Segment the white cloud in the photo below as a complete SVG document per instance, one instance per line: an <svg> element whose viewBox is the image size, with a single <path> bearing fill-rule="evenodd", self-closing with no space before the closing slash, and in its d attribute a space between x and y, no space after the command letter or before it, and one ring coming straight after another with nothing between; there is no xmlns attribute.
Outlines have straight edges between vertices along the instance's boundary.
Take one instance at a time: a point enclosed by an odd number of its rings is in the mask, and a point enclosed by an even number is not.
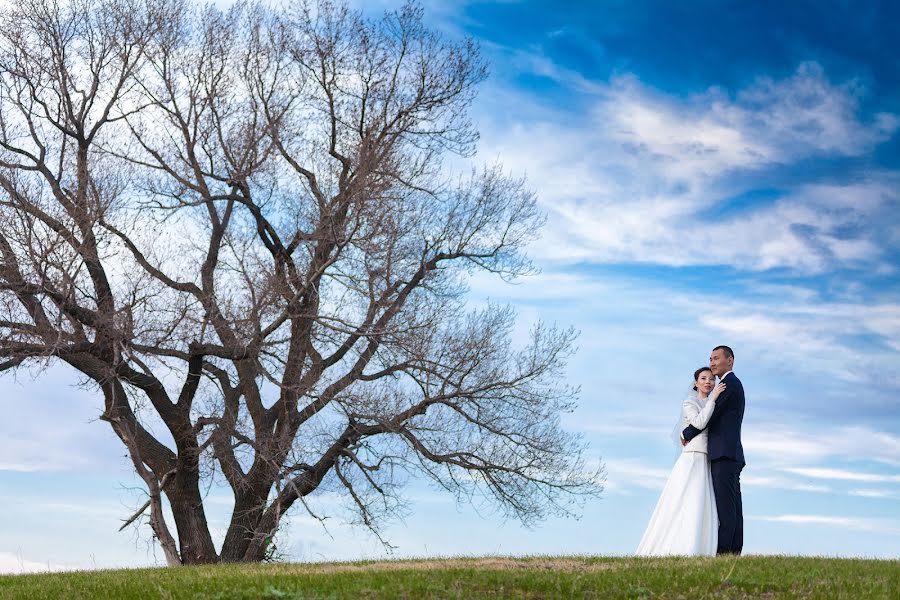
<svg viewBox="0 0 900 600"><path fill-rule="evenodd" d="M655 165L657 173L678 180L693 181L698 178L711 176L739 167L751 167L774 160L774 151L735 118L737 109L713 90L705 97L694 98L686 104L656 93L644 86L634 76L625 76L613 81L606 95L595 109L594 123L608 123L613 139L623 144L627 151Z"/></svg>
<svg viewBox="0 0 900 600"><path fill-rule="evenodd" d="M15 574L72 570L75 568L67 565L55 564L49 562L45 563L25 559L19 555L14 553L0 551L0 574Z"/></svg>
<svg viewBox="0 0 900 600"><path fill-rule="evenodd" d="M755 422L744 427L742 440L745 452L772 465L790 465L807 464L831 458L872 461L893 466L900 466L900 437L861 426L830 427L813 431L806 431L776 423L763 423Z"/></svg>
<svg viewBox="0 0 900 600"><path fill-rule="evenodd" d="M771 515L747 516L746 520L764 521L797 525L822 526L893 535L900 535L900 522L857 517L844 517L824 515L790 514L783 515Z"/></svg>
<svg viewBox="0 0 900 600"><path fill-rule="evenodd" d="M741 480L742 487L758 487L818 493L828 493L833 491L830 487L819 485L798 483L779 477L768 476L742 475Z"/></svg>
<svg viewBox="0 0 900 600"><path fill-rule="evenodd" d="M831 486L802 481L779 474L779 471L816 479L886 483L900 482L900 477L846 471L827 468L783 468L775 470L770 467L755 466L740 476L743 489L763 488L773 490L797 491L818 494L832 494L840 492ZM630 495L641 490L659 491L664 487L672 468L664 468L633 458L612 458L605 461L607 470L606 491L613 494ZM884 490L852 490L847 493L852 496L871 498L890 498L897 497L896 493Z"/></svg>
<svg viewBox="0 0 900 600"><path fill-rule="evenodd" d="M900 475L890 475L822 467L787 467L780 470L804 477L815 479L819 479L862 482L881 483L900 483Z"/></svg>
<svg viewBox="0 0 900 600"><path fill-rule="evenodd" d="M663 437L669 433L674 422L665 424L649 425L644 425L640 424L645 418L634 414L632 423L623 423L617 418L611 422L601 423L573 423L571 424L581 431L612 436L624 436L633 438L635 436Z"/></svg>
<svg viewBox="0 0 900 600"><path fill-rule="evenodd" d="M884 348L874 341L864 345L853 344L847 340L866 337L887 341L900 337L900 305L891 303L803 302L779 303L777 298L766 298L755 301L730 300L705 304L699 299L697 308L702 323L743 348L746 354L777 359L780 363L860 386L855 398L846 400L848 411L853 403L858 407L892 402L891 398L879 398L870 387L875 384L897 388L900 384L900 373L896 366L900 349ZM884 450L892 454L895 460L900 461L900 442L894 438Z"/></svg>
<svg viewBox="0 0 900 600"><path fill-rule="evenodd" d="M109 526L125 520L133 513L135 507L129 507L122 503L99 501L95 498L72 498L65 501L58 501L39 496L3 495L0 499L9 506L16 505L20 506L23 513L34 514L53 514L63 518L71 518L83 522L89 520L101 522Z"/></svg>
<svg viewBox="0 0 900 600"><path fill-rule="evenodd" d="M845 184L795 186L765 205L726 217L710 217L704 212L747 190L747 184L735 184L731 175L814 157L855 156L865 154L898 131L900 117L883 113L866 122L859 117L859 99L865 92L855 80L833 85L818 64L803 63L792 76L782 80L760 79L732 97L715 88L688 98L677 98L649 89L632 76L622 76L608 83L590 84L563 69L553 69L544 57L530 64L539 73L586 92L594 103L586 115L557 114L550 108L529 116L527 121L508 123L506 114L493 117L496 123L483 131L481 153L490 158L498 156L511 171L527 173L551 219L536 252L550 261L645 262L674 266L727 264L751 271L785 267L803 272L821 272L836 263L858 265L880 260L882 247L861 233L848 237L846 229L888 215L897 201L895 173L872 173L869 178Z"/></svg>
<svg viewBox="0 0 900 600"><path fill-rule="evenodd" d="M764 367L804 383L788 402L801 405L813 401L803 396L811 375L814 382L830 380L847 386L839 392L848 396L828 398L831 412L861 414L879 406L881 411L896 404L893 396L883 390L900 389L900 345L894 348L890 342L900 340L900 304L859 298L840 300L823 298L817 289L798 286L755 286L750 280L710 291L707 284L695 290L674 288L662 280L583 272L568 272L555 267L514 286L499 284L495 278L479 277L472 281L472 298L485 297L512 302L526 310L524 316L574 323L582 332L583 352L599 352L595 346L602 340L621 349L644 344L651 338L658 349L651 361L668 360L666 347L682 353L695 338L725 340L738 350L737 371ZM886 462L900 464L900 437L880 437L868 443L867 438L882 435L872 430L848 430L834 433L855 439L836 441L839 447L847 443L866 445L871 455ZM821 446L822 438L805 437L806 443ZM775 438L761 430L760 437ZM837 385L828 386L837 395Z"/></svg>
<svg viewBox="0 0 900 600"><path fill-rule="evenodd" d="M815 493L835 493L835 489L828 485L799 479L861 482L866 483L900 483L900 475L895 475L855 471L817 466L797 466L817 462L828 461L836 458L862 460L872 459L866 454L868 446L856 447L838 442L849 439L830 430L819 442L810 434L783 427L774 430L763 425L759 430L772 431L772 435L759 435L754 426L742 436L745 453L751 466L741 477L742 485L751 488L764 488ZM675 456L674 450L672 455L659 456L659 461L647 462L633 458L606 458L607 476L607 491L613 493L630 493L638 489L659 491L664 485L670 472L670 465ZM661 434L658 428L629 427L625 424L628 434L637 439L659 438ZM856 490L849 495L869 497L889 497L893 492ZM608 433L604 427L587 426L584 431ZM873 441L879 433L873 432ZM619 417L610 420L621 422ZM667 467L659 467L662 462Z"/></svg>
<svg viewBox="0 0 900 600"><path fill-rule="evenodd" d="M724 96L721 101L712 100L710 111L714 120L741 133L762 148L761 155L772 160L786 162L815 153L832 153L851 156L865 153L876 144L889 138L900 125L897 115L886 113L877 113L869 124L861 122L858 116L860 97L867 92L858 81L852 80L836 86L830 82L821 66L812 61L800 65L794 75L783 80L761 78L737 95L734 101Z"/></svg>
<svg viewBox="0 0 900 600"><path fill-rule="evenodd" d="M849 494L853 496L869 498L900 498L898 494L890 491L877 489L857 489L849 491Z"/></svg>
<svg viewBox="0 0 900 600"><path fill-rule="evenodd" d="M795 464L798 461L806 462L821 459L830 455L833 451L826 441L817 436L782 426L769 423L748 425L742 433L742 442L746 453L752 456Z"/></svg>
<svg viewBox="0 0 900 600"><path fill-rule="evenodd" d="M121 444L106 423L98 421L102 399L99 395L76 387L77 377L73 370L61 365L44 370L30 382L27 373L3 374L0 379L5 391L0 397L0 412L4 417L0 422L0 439L4 440L0 447L0 471L34 472L41 471L81 470L95 468L108 468L117 462L122 448Z"/></svg>
<svg viewBox="0 0 900 600"><path fill-rule="evenodd" d="M635 459L627 458L606 458L604 462L606 469L606 480L604 486L607 493L631 494L635 489L659 491L663 488L670 473L670 469L652 466Z"/></svg>
<svg viewBox="0 0 900 600"><path fill-rule="evenodd" d="M742 433L742 443L748 462L756 468L777 469L812 478L839 479L862 481L885 481L900 482L900 476L871 475L855 474L851 471L822 469L815 465L836 459L877 463L893 467L900 466L900 451L895 447L900 437L860 426L846 427L830 427L813 431L807 431L777 423L753 421L744 425ZM610 417L611 426L586 424L579 428L584 431L610 434L617 430L624 435L639 436L643 439L653 437L668 436L669 430L660 426L648 427L641 426L641 415L632 415L633 422L623 422L621 417ZM789 484L779 479L779 487L796 489L797 483ZM764 480L754 480L755 484L764 485ZM654 416L646 417L652 420Z"/></svg>

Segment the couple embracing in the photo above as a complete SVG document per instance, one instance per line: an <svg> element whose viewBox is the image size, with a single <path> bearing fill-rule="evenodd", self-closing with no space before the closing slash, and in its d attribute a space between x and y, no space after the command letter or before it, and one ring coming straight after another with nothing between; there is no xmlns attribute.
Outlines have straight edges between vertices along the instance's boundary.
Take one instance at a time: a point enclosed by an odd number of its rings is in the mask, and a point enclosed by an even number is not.
<svg viewBox="0 0 900 600"><path fill-rule="evenodd" d="M743 521L740 485L740 473L745 463L741 440L741 427L745 405L744 388L733 372L734 352L727 346L717 346L711 353L709 366L698 369L694 374L694 388L683 403L681 417L675 435L682 447L682 452L674 466L636 553L645 556L740 554L743 546Z"/></svg>

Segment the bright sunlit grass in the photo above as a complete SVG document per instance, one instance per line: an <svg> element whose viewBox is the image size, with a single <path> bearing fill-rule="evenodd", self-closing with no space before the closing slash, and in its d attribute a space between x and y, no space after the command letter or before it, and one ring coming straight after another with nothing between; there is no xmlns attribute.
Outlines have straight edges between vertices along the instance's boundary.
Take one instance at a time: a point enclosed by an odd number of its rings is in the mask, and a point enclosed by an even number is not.
<svg viewBox="0 0 900 600"><path fill-rule="evenodd" d="M511 558L497 557L370 562L239 565L57 573L0 577L0 599L90 598L223 600L228 599L377 598L703 598L711 599L764 598L900 598L900 561L770 556L749 556L738 558L684 558L642 559L627 557L570 557Z"/></svg>

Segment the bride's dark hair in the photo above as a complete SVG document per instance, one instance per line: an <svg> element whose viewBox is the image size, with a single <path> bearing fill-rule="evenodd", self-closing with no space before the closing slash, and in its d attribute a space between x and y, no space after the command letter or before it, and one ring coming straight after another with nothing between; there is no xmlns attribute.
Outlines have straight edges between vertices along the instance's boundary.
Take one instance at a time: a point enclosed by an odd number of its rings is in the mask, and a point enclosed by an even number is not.
<svg viewBox="0 0 900 600"><path fill-rule="evenodd" d="M697 369L694 373L694 382L696 382L697 381L700 374L705 371L709 371L712 372L710 367L704 367ZM693 388L694 391L697 391L698 389L696 385L694 385Z"/></svg>

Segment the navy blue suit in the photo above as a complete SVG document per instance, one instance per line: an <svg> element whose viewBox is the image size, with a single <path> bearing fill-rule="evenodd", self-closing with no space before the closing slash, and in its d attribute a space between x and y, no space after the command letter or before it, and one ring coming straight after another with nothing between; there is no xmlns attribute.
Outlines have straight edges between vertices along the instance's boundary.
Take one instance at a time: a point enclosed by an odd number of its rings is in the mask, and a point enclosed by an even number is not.
<svg viewBox="0 0 900 600"><path fill-rule="evenodd" d="M729 553L740 554L743 546L743 527L742 504L740 486L740 473L745 464L744 456L741 440L741 427L745 406L744 389L739 379L731 372L722 380L726 385L726 389L717 399L716 404L707 426L708 436L707 447L719 520L717 553L722 554ZM685 440L689 441L702 431L690 425L681 432Z"/></svg>

